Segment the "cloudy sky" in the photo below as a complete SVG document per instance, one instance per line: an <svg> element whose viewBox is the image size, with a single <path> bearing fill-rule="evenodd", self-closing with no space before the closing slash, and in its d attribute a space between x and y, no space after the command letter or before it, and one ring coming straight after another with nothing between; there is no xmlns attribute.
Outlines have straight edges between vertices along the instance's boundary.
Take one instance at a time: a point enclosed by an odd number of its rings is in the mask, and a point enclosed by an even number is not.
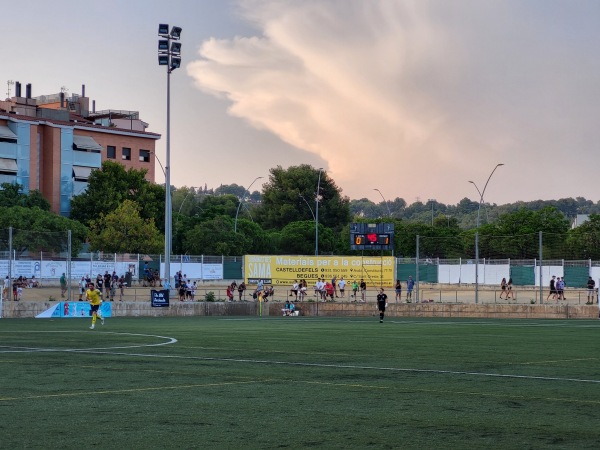
<svg viewBox="0 0 600 450"><path fill-rule="evenodd" d="M502 162L486 189L485 201L495 203L580 196L600 201L600 177L596 176L600 147L600 2L592 0L456 0L225 0L117 1L40 0L13 4L5 13L3 28L6 44L0 48L0 91L4 97L7 79L33 84L33 96L59 92L62 86L78 94L83 83L98 109L137 109L152 131L164 134L158 145L158 156L164 161L166 110L166 72L157 65L157 24L181 25L184 67L171 75L171 149L172 183L176 186L216 186L234 183L245 186L274 167L307 164L324 168L349 197L382 200L375 187L389 200L400 197L410 203L431 198L453 205L465 197L479 200L473 181L482 189L494 166ZM158 167L157 181L164 179Z"/></svg>

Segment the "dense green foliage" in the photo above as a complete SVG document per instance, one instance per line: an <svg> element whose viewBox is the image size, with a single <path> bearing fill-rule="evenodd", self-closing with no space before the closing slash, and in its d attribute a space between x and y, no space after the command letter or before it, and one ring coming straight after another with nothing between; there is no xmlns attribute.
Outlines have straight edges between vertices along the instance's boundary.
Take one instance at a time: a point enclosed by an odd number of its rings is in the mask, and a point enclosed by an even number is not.
<svg viewBox="0 0 600 450"><path fill-rule="evenodd" d="M581 198L552 201L519 202L506 205L484 204L465 198L455 205L445 205L434 200L409 204L402 198L376 203L365 198L350 201L327 173L305 164L284 169L279 166L271 169L269 178L261 190L250 193L244 187L236 184L220 186L216 189L193 187L172 188L173 231L172 250L174 254L214 254L230 256L252 253L267 254L314 254L316 246L317 188L319 184L318 208L319 254L353 254L349 242L349 223L354 222L392 222L395 226L394 256L416 257L418 235L420 257L451 259L475 257L475 233L478 232L480 258L529 260L540 258L540 232L544 259L600 259L600 224L597 218L571 231L569 224L576 214L600 214L600 204ZM127 200L136 204L139 218L145 223L151 220L164 242L164 187L148 183L142 170L125 170L119 163L105 162L100 170L93 171L86 191L73 199L71 219L87 226L105 219ZM22 207L48 211L49 205L36 190L24 195L19 185L4 185L0 193L0 207ZM126 239L99 238L89 235L95 249L107 251L123 247L133 249L141 246L128 244ZM147 247L161 254L162 248L152 230ZM112 229L118 229L118 218Z"/></svg>
<svg viewBox="0 0 600 450"><path fill-rule="evenodd" d="M88 331L89 319L2 319L0 365L3 448L104 448L149 449L180 448L225 449L280 449L284 448L345 449L598 448L600 428L597 322L581 320L500 320L438 319L395 317L389 310L383 325L375 318L192 317L180 318L108 318L105 325Z"/></svg>
<svg viewBox="0 0 600 450"><path fill-rule="evenodd" d="M23 191L23 186L19 184L3 183L0 186L0 207L6 207L21 206L27 208L34 208L36 207L44 211L50 211L51 205L42 195L39 190L33 190L26 194Z"/></svg>
<svg viewBox="0 0 600 450"><path fill-rule="evenodd" d="M90 250L95 251L103 251L115 253L159 253L164 243L164 238L154 224L153 219L141 219L140 214L140 208L138 204L130 200L125 200L115 210L92 221L90 225Z"/></svg>
<svg viewBox="0 0 600 450"><path fill-rule="evenodd" d="M150 183L144 178L146 170L125 169L123 165L110 161L104 161L101 170L92 171L87 189L81 194L74 197L71 202L71 218L88 226L102 215L106 215L113 211L125 200L132 200L140 206L140 216L144 219L154 219L156 225L164 232L164 215L165 193L164 187Z"/></svg>

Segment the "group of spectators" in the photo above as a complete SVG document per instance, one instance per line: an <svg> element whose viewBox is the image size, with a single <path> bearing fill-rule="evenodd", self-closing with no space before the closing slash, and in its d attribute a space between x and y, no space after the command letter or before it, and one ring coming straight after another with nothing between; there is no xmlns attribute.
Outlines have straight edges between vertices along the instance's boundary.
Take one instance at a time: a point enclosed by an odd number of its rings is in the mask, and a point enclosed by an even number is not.
<svg viewBox="0 0 600 450"><path fill-rule="evenodd" d="M233 302L234 300L234 296L237 290L239 301L242 301L245 292L247 288L246 289L246 284L242 281L239 286L234 280L227 288L226 293L228 300L228 301Z"/></svg>
<svg viewBox="0 0 600 450"><path fill-rule="evenodd" d="M195 299L197 288L197 281L193 281L180 271L177 271L174 277L175 287L180 301L194 301Z"/></svg>
<svg viewBox="0 0 600 450"><path fill-rule="evenodd" d="M144 275L142 280L142 284L145 288L147 286L156 287L162 287L160 275L157 269L152 270L149 266L147 261L146 263L145 261L143 271ZM177 274L176 273L175 281L177 285ZM179 276L182 272L178 272Z"/></svg>
<svg viewBox="0 0 600 450"><path fill-rule="evenodd" d="M90 284L94 285L96 289L102 293L104 298L114 302L116 295L118 289L119 293L119 301L123 301L124 290L127 284L124 275L118 276L114 270L111 275L107 270L104 275L98 274L94 280L88 275L82 276L82 277L78 284L79 292L79 301L82 301ZM61 295L63 298L67 288L67 284L64 272L60 278L61 290Z"/></svg>
<svg viewBox="0 0 600 450"><path fill-rule="evenodd" d="M33 276L29 279L23 276L19 276L19 277L12 280L12 286L13 300L18 301L22 299L23 289L28 288L36 288L40 286L38 280ZM10 281L7 275L4 281L3 292L3 298L8 298L9 291Z"/></svg>

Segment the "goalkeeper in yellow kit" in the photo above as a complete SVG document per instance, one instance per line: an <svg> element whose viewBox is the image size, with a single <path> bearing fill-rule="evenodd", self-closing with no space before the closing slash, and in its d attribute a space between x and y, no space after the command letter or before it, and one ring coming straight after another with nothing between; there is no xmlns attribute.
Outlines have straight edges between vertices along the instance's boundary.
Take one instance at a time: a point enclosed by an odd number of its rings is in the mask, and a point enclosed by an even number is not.
<svg viewBox="0 0 600 450"><path fill-rule="evenodd" d="M101 291L95 288L93 283L89 283L88 288L86 292L86 298L89 302L91 306L92 318L92 324L90 329L94 329L97 317L99 317L103 326L104 324L104 318L100 314L99 309L102 303L102 297Z"/></svg>

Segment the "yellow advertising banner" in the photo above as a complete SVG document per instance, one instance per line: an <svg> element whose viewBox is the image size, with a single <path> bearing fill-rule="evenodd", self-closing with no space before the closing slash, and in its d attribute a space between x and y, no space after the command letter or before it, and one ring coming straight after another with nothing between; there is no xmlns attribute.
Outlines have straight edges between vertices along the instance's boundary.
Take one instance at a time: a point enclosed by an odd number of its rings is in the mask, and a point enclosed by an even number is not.
<svg viewBox="0 0 600 450"><path fill-rule="evenodd" d="M280 285L292 285L294 281L306 280L308 286L314 286L318 279L322 278L326 281L331 281L335 276L338 280L343 277L350 284L355 280L359 282L362 278L369 287L390 287L394 285L394 257L364 257L358 256L354 257L330 256L282 256L246 255L244 259L244 276L246 284L257 284L259 279L265 284Z"/></svg>

